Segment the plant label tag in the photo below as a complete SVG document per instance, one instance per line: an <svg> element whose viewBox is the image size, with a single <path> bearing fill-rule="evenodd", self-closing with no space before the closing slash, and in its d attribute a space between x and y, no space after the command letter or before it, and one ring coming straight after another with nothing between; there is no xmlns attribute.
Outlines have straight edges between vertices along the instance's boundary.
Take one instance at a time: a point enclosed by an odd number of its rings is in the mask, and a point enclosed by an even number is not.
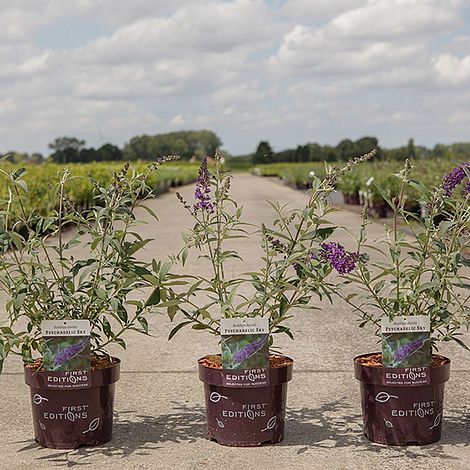
<svg viewBox="0 0 470 470"><path fill-rule="evenodd" d="M89 388L91 384L90 322L86 320L45 320L41 324L43 343L43 363L45 382L45 387L53 389L70 389Z"/></svg>
<svg viewBox="0 0 470 470"><path fill-rule="evenodd" d="M392 319L387 317L382 319L381 327L382 345L383 381L385 385L412 386L425 385L430 383L430 367L431 357L430 334L430 316L425 315L417 316L397 316Z"/></svg>
<svg viewBox="0 0 470 470"><path fill-rule="evenodd" d="M223 385L227 387L264 387L269 385L269 327L268 318L235 318L221 319L220 325L223 378Z"/></svg>

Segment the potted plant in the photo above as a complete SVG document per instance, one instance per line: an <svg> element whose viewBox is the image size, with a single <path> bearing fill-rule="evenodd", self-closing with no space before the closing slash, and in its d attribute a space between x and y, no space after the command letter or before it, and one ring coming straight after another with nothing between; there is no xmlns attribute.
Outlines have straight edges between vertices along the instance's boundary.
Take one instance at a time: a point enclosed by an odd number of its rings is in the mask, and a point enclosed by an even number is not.
<svg viewBox="0 0 470 470"><path fill-rule="evenodd" d="M58 183L51 182L51 196L57 202L53 212L46 216L38 216L33 207L28 208L28 187L23 178L25 169L9 171L0 168L3 184L8 185L7 199L2 201L0 217L0 289L10 297L6 305L7 318L0 323L0 367L8 355L18 355L23 359L25 379L30 388L35 439L41 446L66 449L87 445L98 445L111 440L115 381L119 379L120 361L107 352L112 345L127 347L123 336L132 329L147 335L148 325L144 314L159 301L159 286L169 266L137 260L136 255L150 240L142 238L135 230L137 222L133 209L152 193L146 182L158 164L170 158L164 158L151 165L145 173L138 173L126 164L106 186L87 178L76 179L66 169L61 172ZM76 182L93 186L95 205L87 210L77 210L68 196ZM153 287L151 295L144 301L142 289ZM46 338L58 326L62 336ZM79 364L79 370L68 368L72 363ZM52 323L51 332L42 331Z"/></svg>
<svg viewBox="0 0 470 470"><path fill-rule="evenodd" d="M338 185L338 189L342 192L344 201L345 204L352 205L360 205L359 197L359 193L361 188L361 182L360 175L357 171L353 171L342 178Z"/></svg>
<svg viewBox="0 0 470 470"><path fill-rule="evenodd" d="M461 338L461 327L468 327L470 316L468 286L469 249L470 205L469 163L464 163L445 176L442 184L432 189L411 178L412 168L408 160L404 168L395 176L399 182L399 193L391 200L382 188L376 187L395 215L391 227L385 226L385 234L381 240L369 241L367 237L367 210L363 212L363 222L357 242L357 267L339 283L329 286L349 304L360 317L360 327L372 326L382 341L382 351L362 355L354 358L355 376L361 383L362 404L365 435L372 441L388 445L427 444L440 440L443 411L444 385L450 376L450 359L437 354L441 342L454 341L468 350ZM404 193L411 187L426 204L427 210L424 218L406 210ZM392 331L412 331L392 337L384 325L411 324L422 318L429 323L422 334L411 328ZM376 252L376 261L367 261L366 251Z"/></svg>
<svg viewBox="0 0 470 470"><path fill-rule="evenodd" d="M202 162L196 184L195 203L189 204L178 194L180 200L195 222L194 228L184 235L185 246L173 260L184 265L190 253L196 251L201 263L206 262L210 265L211 275L205 277L200 270L190 274L174 275L178 282L187 284L181 291L167 290L165 301L159 306L167 306L169 318L177 323L170 333L170 339L185 326L215 335L221 340L224 353L208 355L198 360L199 377L204 383L209 437L224 445L239 446L258 446L265 442L276 443L283 439L287 384L292 375L293 359L277 353L272 339L281 332L292 338L292 333L286 323L295 307L317 309L308 303L314 297L329 296L323 280L332 272L332 267L322 262L312 253L322 251L326 240L337 228L326 219L333 210L328 197L334 189L337 177L345 173L355 164L373 157L373 152L348 163L343 169L327 168L327 175L323 180L313 177L308 200L304 207L291 209L273 202L274 219L270 225L261 223L255 227L242 220L243 209L230 196L231 175L221 172L220 154L216 154L213 174L209 171L206 158ZM249 237L249 231L255 231L260 242L260 268L252 272L228 275L235 270L234 264L242 256L229 245L233 239ZM257 324L267 318L266 337L249 338L237 343L237 347L227 353L227 338L221 334L221 323L227 320L235 322ZM267 369L243 366L241 374L235 375L236 366L261 354L266 351ZM270 379L261 386L252 387L253 383L240 385L243 380L266 379ZM272 351L268 358L266 341Z"/></svg>

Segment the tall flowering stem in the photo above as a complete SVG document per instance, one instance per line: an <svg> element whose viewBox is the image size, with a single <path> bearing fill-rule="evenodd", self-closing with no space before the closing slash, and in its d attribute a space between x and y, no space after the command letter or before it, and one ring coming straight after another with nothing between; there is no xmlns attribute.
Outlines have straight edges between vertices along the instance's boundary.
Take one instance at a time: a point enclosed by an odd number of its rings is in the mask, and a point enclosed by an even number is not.
<svg viewBox="0 0 470 470"><path fill-rule="evenodd" d="M393 211L394 217L391 226L385 225L384 236L369 243L367 235L369 224L366 207L363 213L363 220L357 240L357 253L374 253L374 259L368 262L360 256L355 269L342 277L344 281L330 285L330 289L351 305L360 316L360 326L375 325L377 335L380 336L380 322L382 318L406 315L431 315L431 345L436 350L440 341L453 340L468 349L459 337L461 328L470 326L470 294L464 288L470 282L468 253L470 249L469 229L470 225L470 207L467 181L461 192L455 189L466 179L468 163L463 163L444 176L442 184L430 188L413 178L413 168L408 160L401 172L395 175L400 180L400 190L398 196L390 200L384 190L378 189ZM403 193L409 188L419 192L421 201L427 205L428 213L422 218L405 209Z"/></svg>
<svg viewBox="0 0 470 470"><path fill-rule="evenodd" d="M322 180L314 177L307 201L302 207L291 209L274 202L270 203L275 213L271 224L263 223L258 226L246 223L241 218L243 210L230 195L231 178L223 169L221 156L217 151L211 177L205 159L201 165L195 190L195 203L193 207L179 195L180 200L195 220L194 228L184 235L185 246L173 259L184 264L192 249L197 249L199 259L208 261L212 267L212 277L208 278L197 272L186 275L177 276L178 282L188 283L185 292L170 292L168 313L172 321L178 314L180 321L170 333L170 337L186 325L198 330L206 330L215 334L219 334L219 320L225 317L269 317L270 333L284 333L293 336L284 322L290 318L290 313L294 307L317 308L309 303L313 297L322 298L330 295L324 284L324 280L335 268L349 271L356 255L345 253L344 259L326 260L316 256L322 245L336 229L335 225L327 221L328 215L336 210L330 203L329 197L334 190L337 178L354 166L373 157L375 151L347 163L342 169L327 167L327 177ZM249 228L258 237L261 247L261 257L258 270L248 272L236 272L235 260L242 260L241 255L230 246L231 240L239 238L247 238ZM232 275L228 277L226 267L229 261Z"/></svg>

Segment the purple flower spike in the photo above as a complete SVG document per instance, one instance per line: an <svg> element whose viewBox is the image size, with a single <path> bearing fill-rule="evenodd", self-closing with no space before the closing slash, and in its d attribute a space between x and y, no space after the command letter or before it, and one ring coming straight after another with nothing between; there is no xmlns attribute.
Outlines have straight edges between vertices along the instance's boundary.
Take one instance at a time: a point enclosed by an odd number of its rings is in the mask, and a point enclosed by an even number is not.
<svg viewBox="0 0 470 470"><path fill-rule="evenodd" d="M83 350L89 339L87 338L76 344L67 347L58 353L54 358L54 362L56 366L60 366L64 364L71 359L76 355Z"/></svg>
<svg viewBox="0 0 470 470"><path fill-rule="evenodd" d="M243 362L258 351L263 348L267 340L267 336L246 345L240 349L233 355L232 362L239 364Z"/></svg>
<svg viewBox="0 0 470 470"><path fill-rule="evenodd" d="M340 274L344 274L349 273L354 270L360 258L360 254L347 252L343 246L336 242L330 242L328 243L322 243L321 245L322 251L319 253L322 260L330 262L334 269Z"/></svg>
<svg viewBox="0 0 470 470"><path fill-rule="evenodd" d="M467 175L464 169L470 167L470 162L464 162L455 168L446 175L443 180L442 187L446 196L451 196L456 187L465 179ZM466 191L467 185L464 191Z"/></svg>
<svg viewBox="0 0 470 470"><path fill-rule="evenodd" d="M393 356L393 360L398 363L402 362L412 354L421 348L427 338L426 337L420 338L412 341L398 348L395 352Z"/></svg>
<svg viewBox="0 0 470 470"><path fill-rule="evenodd" d="M196 182L195 192L194 196L197 201L199 201L194 204L193 208L196 213L199 210L210 212L213 212L214 208L212 203L210 194L211 190L210 185L210 178L211 176L207 166L207 158L205 157L202 161L198 172L198 176Z"/></svg>
<svg viewBox="0 0 470 470"><path fill-rule="evenodd" d="M469 196L470 196L470 181L467 181L465 185L462 194L464 197Z"/></svg>

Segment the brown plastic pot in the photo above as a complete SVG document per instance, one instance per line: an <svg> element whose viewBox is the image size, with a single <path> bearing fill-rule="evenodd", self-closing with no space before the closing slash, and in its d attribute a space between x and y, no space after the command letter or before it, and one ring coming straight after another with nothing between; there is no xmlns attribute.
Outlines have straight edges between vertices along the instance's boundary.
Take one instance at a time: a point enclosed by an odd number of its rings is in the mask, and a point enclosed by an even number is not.
<svg viewBox="0 0 470 470"><path fill-rule="evenodd" d="M348 205L359 205L360 203L359 195L358 193L350 194L343 193L343 195L344 203Z"/></svg>
<svg viewBox="0 0 470 470"><path fill-rule="evenodd" d="M450 360L446 358L446 364L430 368L430 385L404 386L384 385L382 368L363 365L357 362L358 358L366 357L371 354L365 354L354 358L355 377L361 382L361 393L364 429L365 436L372 442L390 445L403 445L412 444L423 445L435 442L441 438L444 392L445 383L450 377Z"/></svg>
<svg viewBox="0 0 470 470"><path fill-rule="evenodd" d="M369 214L373 217L382 218L386 218L388 214L388 205L384 202L377 202L371 201L373 202L369 202Z"/></svg>
<svg viewBox="0 0 470 470"><path fill-rule="evenodd" d="M41 446L56 449L73 449L83 446L96 446L110 441L112 436L115 383L120 377L120 360L113 358L115 362L110 367L103 369L95 369L91 371L91 388L60 390L47 388L45 373L35 371L25 367L25 381L30 388L35 439Z"/></svg>
<svg viewBox="0 0 470 470"><path fill-rule="evenodd" d="M277 443L283 440L287 392L287 383L292 379L293 361L287 357L292 362L278 368L270 368L270 385L266 387L244 388L223 386L223 376L222 369L211 368L199 363L199 379L204 382L207 422L209 438L227 446L259 446L265 443Z"/></svg>

